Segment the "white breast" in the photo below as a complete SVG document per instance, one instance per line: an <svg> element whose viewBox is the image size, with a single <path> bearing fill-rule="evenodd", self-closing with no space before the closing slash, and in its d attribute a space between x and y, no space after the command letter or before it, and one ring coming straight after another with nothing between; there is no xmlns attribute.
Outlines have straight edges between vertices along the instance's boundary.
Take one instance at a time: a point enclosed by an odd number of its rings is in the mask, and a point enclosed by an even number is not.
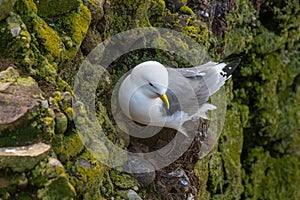
<svg viewBox="0 0 300 200"><path fill-rule="evenodd" d="M163 101L159 98L151 98L147 97L142 87L135 86L131 81L129 75L123 82L119 88L118 97L119 104L121 108L125 115L134 121L145 124L156 126L163 126L165 121L166 115L165 111L163 108Z"/></svg>
<svg viewBox="0 0 300 200"><path fill-rule="evenodd" d="M144 89L140 88L133 93L133 94L130 99L129 106L129 112L131 119L140 123L145 124L156 126L163 126L165 122L166 115L162 100L158 98L151 98L151 99L145 95L142 91Z"/></svg>

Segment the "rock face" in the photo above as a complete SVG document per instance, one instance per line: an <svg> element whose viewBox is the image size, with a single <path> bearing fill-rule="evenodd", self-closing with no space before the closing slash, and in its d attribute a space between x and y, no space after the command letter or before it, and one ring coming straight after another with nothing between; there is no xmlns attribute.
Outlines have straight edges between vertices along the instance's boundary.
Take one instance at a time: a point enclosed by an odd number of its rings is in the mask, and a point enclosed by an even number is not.
<svg viewBox="0 0 300 200"><path fill-rule="evenodd" d="M13 67L10 67L4 71L0 72L0 96L2 103L0 106L0 112L4 114L0 118L0 125L2 126L10 124L15 122L19 120L32 110L39 105L41 91L38 86L36 82L30 77L25 78L21 78L19 74Z"/></svg>
<svg viewBox="0 0 300 200"><path fill-rule="evenodd" d="M42 143L38 143L32 145L16 147L8 147L0 148L0 170L3 169L8 168L15 172L22 172L27 171L33 169L35 165L39 163L42 159L46 157L50 149L50 145L49 145Z"/></svg>
<svg viewBox="0 0 300 200"><path fill-rule="evenodd" d="M31 126L36 117L39 117L39 112L38 112L41 101L42 93L37 83L33 78L29 77L21 77L17 71L11 66L4 71L0 71L0 97L1 101L0 108L0 136L1 140L0 145L2 146L19 145L23 145L30 141L38 138L38 130L37 126Z"/></svg>
<svg viewBox="0 0 300 200"><path fill-rule="evenodd" d="M165 0L138 1L96 0L0 0L0 199L125 199L129 198L146 199L284 199L300 199L299 189L300 181L300 148L299 143L300 111L300 72L299 68L300 8L298 0L266 1L250 0L207 1ZM109 151L105 142L99 142L99 138L106 137L122 148L135 149L142 152L169 142L169 140L157 140L154 144L146 140L144 146L140 141L123 134L115 125L110 108L110 98L114 85L122 75L132 67L145 60L156 60L170 66L189 67L189 63L176 54L156 49L138 49L118 58L107 69L103 69L96 96L97 120L92 121L88 118L89 110L80 102L72 107L74 79L84 59L96 45L120 32L135 28L150 26L168 28L181 32L201 44L214 60L242 57L241 64L226 85L226 97L221 100L227 105L226 121L217 145L208 156L199 159L202 140L194 141L193 145L183 156L170 166L154 173L134 175L126 174L104 166L99 160L118 153ZM80 132L74 125L74 119L88 127L98 122L101 128L85 142L92 145L97 155L91 153L85 146ZM171 45L188 48L185 41L173 40L164 40L158 33L152 42L162 45ZM99 80L91 70L85 76L84 90L91 91L91 86L88 81ZM209 133L210 128L204 122L200 138ZM124 42L124 46L134 45L135 39ZM73 109L78 109L77 115L73 114Z"/></svg>
<svg viewBox="0 0 300 200"><path fill-rule="evenodd" d="M13 8L14 4L15 4L16 0L1 0L0 3L0 21L7 17L9 13Z"/></svg>

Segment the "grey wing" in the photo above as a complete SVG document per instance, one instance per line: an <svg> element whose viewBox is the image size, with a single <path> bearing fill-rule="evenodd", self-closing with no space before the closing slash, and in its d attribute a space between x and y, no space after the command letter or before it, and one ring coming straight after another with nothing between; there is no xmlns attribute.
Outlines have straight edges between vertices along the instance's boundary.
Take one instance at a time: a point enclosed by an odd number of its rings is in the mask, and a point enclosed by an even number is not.
<svg viewBox="0 0 300 200"><path fill-rule="evenodd" d="M201 77L187 77L174 68L167 68L169 75L169 83L167 92L166 92L170 103L170 107L167 111L168 115L174 114L177 111L183 111L186 113L191 115L196 113L199 109L199 107L207 101L209 97L209 94L206 87L204 82Z"/></svg>
<svg viewBox="0 0 300 200"><path fill-rule="evenodd" d="M191 68L168 68L169 78L169 90L166 92L170 102L170 109L166 112L173 113L178 110L182 110L189 114L193 114L199 110L199 107L207 102L210 96L220 89L220 87L224 84L228 77L226 73L223 75L221 74L225 71L221 70L227 65L223 63L208 62L206 64Z"/></svg>
<svg viewBox="0 0 300 200"><path fill-rule="evenodd" d="M241 60L239 59L228 64L222 63L209 62L203 65L191 68L182 68L178 69L174 68L167 68L169 75L169 83L168 87L167 94L170 104L170 108L165 110L169 116L176 118L177 112L187 114L192 117L198 117L207 118L206 113L209 110L213 110L216 108L214 105L207 103L209 97L219 90L221 86L223 86L226 80L230 78L231 74L236 68Z"/></svg>
<svg viewBox="0 0 300 200"><path fill-rule="evenodd" d="M183 76L188 78L188 77L203 76L206 71L211 69L215 66L219 64L220 63L212 62L211 61L206 63L205 64L190 68L173 68L178 72L182 74Z"/></svg>
<svg viewBox="0 0 300 200"><path fill-rule="evenodd" d="M224 63L208 62L206 64L191 68L186 68L176 69L176 70L188 79L189 79L191 84L195 91L198 96L199 103L201 104L206 102L210 96L220 89L220 87L224 85L225 82L230 76L231 75L223 70L227 65Z"/></svg>

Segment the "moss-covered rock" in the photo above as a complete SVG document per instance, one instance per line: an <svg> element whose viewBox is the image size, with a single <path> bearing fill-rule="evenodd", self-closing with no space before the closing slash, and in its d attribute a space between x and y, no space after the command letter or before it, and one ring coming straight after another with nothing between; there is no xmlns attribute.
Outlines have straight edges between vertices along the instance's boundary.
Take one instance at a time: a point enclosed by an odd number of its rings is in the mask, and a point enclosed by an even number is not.
<svg viewBox="0 0 300 200"><path fill-rule="evenodd" d="M67 63L75 56L84 37L88 29L90 23L91 17L89 10L81 2L78 8L61 16L60 18L47 20L43 19L37 14L38 8L33 0L19 0L15 5L14 10L6 20L1 21L0 26L0 30L1 48L7 48L7 51L1 51L0 56L6 59L11 59L19 65L22 66L22 72L33 74L46 94L47 97L49 93L54 92L56 87L66 88L62 90L71 90L66 83L59 78L56 81L59 63Z"/></svg>
<svg viewBox="0 0 300 200"><path fill-rule="evenodd" d="M75 157L84 149L84 145L83 142L80 137L77 133L74 133L69 136L64 138L61 144L63 149L62 150L58 155L60 160L61 160L64 162L70 160L70 159Z"/></svg>
<svg viewBox="0 0 300 200"><path fill-rule="evenodd" d="M81 1L79 0L67 0L63 1L59 0L54 1L52 0L39 0L35 2L37 4L38 10L38 15L42 17L55 17L55 16L64 14L68 13L72 10L77 9L79 6Z"/></svg>
<svg viewBox="0 0 300 200"><path fill-rule="evenodd" d="M91 14L87 7L81 3L78 9L62 16L56 21L53 23L51 23L52 26L58 33L61 36L62 40L66 47L66 51L64 55L65 59L65 62L71 61L75 56L88 30L91 20Z"/></svg>
<svg viewBox="0 0 300 200"><path fill-rule="evenodd" d="M1 41L0 45L1 49L7 49L6 51L2 51L0 52L0 56L6 58L21 59L21 58L25 60L25 62L30 62L29 57L30 52L29 50L31 41L31 37L29 32L28 31L26 26L20 16L13 12L6 18L7 19L0 22L0 37Z"/></svg>
<svg viewBox="0 0 300 200"><path fill-rule="evenodd" d="M104 181L103 176L105 172L106 168L92 156L89 152L85 151L79 156L78 156L73 164L68 166L70 173L69 172L69 177L71 182L75 187L77 191L77 198L80 199L102 199L101 190Z"/></svg>
<svg viewBox="0 0 300 200"><path fill-rule="evenodd" d="M85 6L87 6L89 10L91 13L92 20L91 25L95 25L98 24L103 17L104 15L104 10L103 8L104 2L96 0L84 0L83 2Z"/></svg>
<svg viewBox="0 0 300 200"><path fill-rule="evenodd" d="M38 138L42 136L42 131L37 119L42 109L40 103L42 100L42 93L35 80L30 77L24 77L20 76L16 69L11 66L4 71L0 72L0 97L1 101L0 108L0 137L1 139L0 146L5 146L22 145L30 143Z"/></svg>
<svg viewBox="0 0 300 200"><path fill-rule="evenodd" d="M9 13L13 8L14 4L15 4L16 0L1 0L0 3L0 21L7 17Z"/></svg>
<svg viewBox="0 0 300 200"><path fill-rule="evenodd" d="M38 199L43 199L47 200L56 199L60 199L64 200L73 199L76 195L76 193L74 187L71 185L66 177L64 177L62 176L55 179L48 181L46 187L37 191L37 195Z"/></svg>
<svg viewBox="0 0 300 200"><path fill-rule="evenodd" d="M17 190L21 190L27 187L28 185L28 178L26 174L27 173L19 173L11 171L7 169L5 170L0 170L0 198L7 200L15 197L14 193L15 194ZM21 193L20 196L23 196ZM28 195L29 197L32 195ZM24 195L25 196L26 192ZM32 198L27 198L30 199Z"/></svg>
<svg viewBox="0 0 300 200"><path fill-rule="evenodd" d="M43 143L38 143L32 145L16 147L4 147L0 148L0 170L3 169L8 168L16 172L23 172L31 169L49 154L50 146Z"/></svg>
<svg viewBox="0 0 300 200"><path fill-rule="evenodd" d="M166 2L168 6L168 8L174 11L177 11L183 7L185 7L187 3L187 0L166 0Z"/></svg>
<svg viewBox="0 0 300 200"><path fill-rule="evenodd" d="M180 12L184 14L193 15L194 15L194 13L192 9L187 6L183 6L180 8Z"/></svg>
<svg viewBox="0 0 300 200"><path fill-rule="evenodd" d="M36 195L38 199L71 199L75 197L76 193L74 187L70 184L69 180L66 175L64 168L60 161L54 158L50 157L43 161L32 170L30 174L29 183L37 189Z"/></svg>
<svg viewBox="0 0 300 200"><path fill-rule="evenodd" d="M145 27L150 26L147 16L148 3L145 1L140 1L126 0L121 3L114 1L110 1L106 2L106 12L104 16L104 20L98 25L99 31L103 31L106 38L118 33L124 31L140 26Z"/></svg>

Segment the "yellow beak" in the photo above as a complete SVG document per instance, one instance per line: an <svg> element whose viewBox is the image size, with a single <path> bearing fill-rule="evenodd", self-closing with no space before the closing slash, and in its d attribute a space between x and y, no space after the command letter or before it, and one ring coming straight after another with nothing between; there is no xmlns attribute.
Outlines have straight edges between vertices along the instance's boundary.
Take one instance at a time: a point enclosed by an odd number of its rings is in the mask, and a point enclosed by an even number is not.
<svg viewBox="0 0 300 200"><path fill-rule="evenodd" d="M167 108L168 110L169 108L169 101L167 96L165 93L163 94L160 96L159 96L162 101L163 101Z"/></svg>

